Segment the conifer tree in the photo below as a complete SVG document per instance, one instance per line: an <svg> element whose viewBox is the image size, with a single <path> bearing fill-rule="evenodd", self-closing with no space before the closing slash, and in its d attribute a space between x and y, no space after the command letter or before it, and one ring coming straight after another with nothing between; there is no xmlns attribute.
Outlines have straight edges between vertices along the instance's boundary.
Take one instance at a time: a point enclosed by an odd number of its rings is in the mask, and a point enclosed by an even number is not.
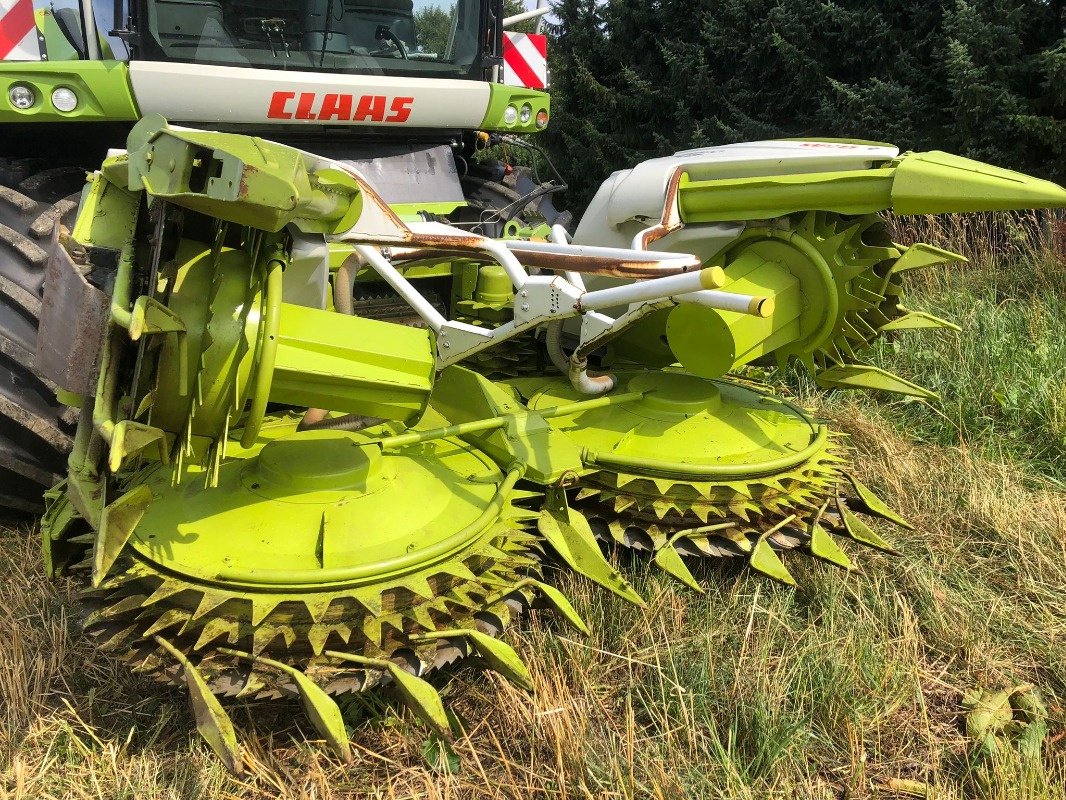
<svg viewBox="0 0 1066 800"><path fill-rule="evenodd" d="M610 170L689 147L782 136L842 136L893 142L910 149L944 149L1062 180L1066 173L1066 49L1064 0L832 0L646 0L558 0L551 48L554 116L548 144L572 186L571 204L578 208Z"/></svg>

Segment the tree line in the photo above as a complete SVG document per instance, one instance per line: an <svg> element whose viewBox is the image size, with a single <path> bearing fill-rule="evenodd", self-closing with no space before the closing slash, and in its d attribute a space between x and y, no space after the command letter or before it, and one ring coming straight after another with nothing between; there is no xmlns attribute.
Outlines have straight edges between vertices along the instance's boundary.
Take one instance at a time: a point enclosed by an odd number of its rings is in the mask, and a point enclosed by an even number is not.
<svg viewBox="0 0 1066 800"><path fill-rule="evenodd" d="M845 137L892 142L906 149L942 149L1062 181L1066 174L1066 0L644 0L557 0L551 47L553 121L545 143L572 189L570 204L577 208L610 171L681 149L755 139L795 136Z"/></svg>

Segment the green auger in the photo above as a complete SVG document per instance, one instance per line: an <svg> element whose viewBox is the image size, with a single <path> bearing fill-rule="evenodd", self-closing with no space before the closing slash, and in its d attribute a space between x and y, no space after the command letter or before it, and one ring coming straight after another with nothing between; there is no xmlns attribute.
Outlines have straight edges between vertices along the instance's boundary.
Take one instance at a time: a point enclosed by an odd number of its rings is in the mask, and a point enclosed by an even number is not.
<svg viewBox="0 0 1066 800"><path fill-rule="evenodd" d="M911 310L903 304L903 278L907 271L965 261L964 257L923 243L906 247L891 242L885 220L874 214L853 217L825 211L808 211L768 224L752 223L710 261L723 268L727 290L763 295L774 299L774 313L760 318L687 306L650 316L640 327L612 344L609 360L620 365L647 362L665 366L679 359L691 373L718 378L747 363L775 363L781 367L795 359L825 388L854 388L880 391L932 400L936 393L861 361L861 355L877 338L893 331L932 329L959 329L955 324L924 312ZM691 330L711 330L721 348L706 348L704 336L689 336Z"/></svg>
<svg viewBox="0 0 1066 800"><path fill-rule="evenodd" d="M512 648L498 638L510 621L534 604L548 605L579 631L588 630L566 596L542 580L547 556L632 603L644 601L600 549L606 541L647 553L665 572L698 589L686 558L737 557L779 581L794 582L778 553L795 547L847 569L852 566L833 534L889 551L892 546L858 514L907 524L852 475L842 440L808 412L728 374L756 357L841 352L852 328L897 323L892 268L943 254L894 250L862 227L826 211L805 212L790 233L753 225L718 264L684 253L524 240L493 240L437 222L403 223L357 169L259 138L170 128L162 119L145 119L130 136L128 153L111 157L92 178L73 232L50 263L41 347L62 353L72 321L81 331L100 318L95 361L52 378L69 392L89 384L66 480L52 491L42 530L48 570L79 575L86 632L135 669L188 688L200 733L232 770L241 770L240 748L220 698L299 698L310 722L343 760L352 752L335 697L383 686L439 734L448 735L447 716L427 674L470 657L524 688L535 681ZM344 268L377 275L422 321L415 327L339 313L306 287L323 286L340 259ZM458 285L482 285L482 301L509 308L492 326L446 316L415 287L408 265L426 257L455 259ZM564 373L495 381L461 364L548 325L552 356ZM587 356L640 331L642 322L660 311L669 315L665 336L672 367L592 374ZM576 275L628 273L647 279L590 291ZM570 318L581 323L573 354L562 353L558 331ZM812 250L824 260L850 254L826 275L810 268ZM484 281L466 281L471 263L491 271ZM864 296L854 280L885 281Z"/></svg>

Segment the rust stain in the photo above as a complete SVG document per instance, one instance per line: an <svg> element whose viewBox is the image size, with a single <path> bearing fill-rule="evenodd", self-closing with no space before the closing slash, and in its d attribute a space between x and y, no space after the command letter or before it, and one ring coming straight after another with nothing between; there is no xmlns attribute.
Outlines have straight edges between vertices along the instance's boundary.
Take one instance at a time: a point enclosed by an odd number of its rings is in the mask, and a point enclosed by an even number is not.
<svg viewBox="0 0 1066 800"><path fill-rule="evenodd" d="M678 203L680 181L684 174L684 168L679 166L675 170L670 179L667 188L663 213L659 224L641 233L641 248L647 250L650 244L663 238L671 233L684 227L684 223L680 217L680 211Z"/></svg>
<svg viewBox="0 0 1066 800"><path fill-rule="evenodd" d="M407 228L404 239L419 248L438 248L454 250L480 249L485 240L481 237L475 235L465 236L456 236L444 234L417 233Z"/></svg>
<svg viewBox="0 0 1066 800"><path fill-rule="evenodd" d="M605 257L554 253L523 249L520 245L512 245L510 250L521 259L523 264L557 272L570 271L578 273L627 278L653 278L681 274L700 267L696 261L688 265L682 262L668 266L664 264Z"/></svg>
<svg viewBox="0 0 1066 800"><path fill-rule="evenodd" d="M685 273L699 268L699 264L668 266L641 261L629 261L622 259L609 259L597 256L570 255L523 249L520 244L512 244L510 250L524 266L555 272L572 272L612 277L639 279L653 278ZM410 267L417 264L434 263L454 256L456 252L461 252L466 259L477 263L488 264L498 263L492 255L479 250L470 253L467 245L459 245L460 239L443 238L437 246L402 248L393 248L390 261L396 266Z"/></svg>
<svg viewBox="0 0 1066 800"><path fill-rule="evenodd" d="M249 195L248 181L261 171L256 167L246 164L242 171L238 191L238 198L245 201Z"/></svg>

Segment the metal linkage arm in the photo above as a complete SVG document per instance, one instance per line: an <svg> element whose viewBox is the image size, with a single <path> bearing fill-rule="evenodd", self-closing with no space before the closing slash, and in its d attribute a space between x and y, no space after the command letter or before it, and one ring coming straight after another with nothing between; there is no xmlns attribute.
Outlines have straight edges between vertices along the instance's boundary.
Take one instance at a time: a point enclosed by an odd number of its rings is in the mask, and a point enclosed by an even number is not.
<svg viewBox="0 0 1066 800"><path fill-rule="evenodd" d="M438 367L443 368L539 326L549 324L557 335L560 322L576 317L585 317L578 349L565 366L575 387L587 394L603 394L614 387L612 377L587 375L587 352L616 337L651 312L685 302L764 317L772 313L772 299L719 291L727 281L721 267L701 268L701 261L691 254L573 245L557 232L552 242L490 239L439 223L406 224L394 213L361 174L350 167L331 162L318 167L343 170L359 185L363 199L363 213L352 228L329 238L355 244L356 254L400 295L436 334ZM392 260L409 262L450 253L496 262L504 269L514 287L513 320L492 330L447 319L426 300ZM643 280L588 292L580 276L588 273ZM629 309L616 319L596 312L619 306ZM530 275L527 266L560 274Z"/></svg>
<svg viewBox="0 0 1066 800"><path fill-rule="evenodd" d="M440 369L543 324L557 324L567 319L582 316L596 324L582 326L583 340L589 335L589 342L582 341L568 369L573 384L584 393L601 394L613 388L613 380L594 379L587 376L586 344L599 344L616 336L654 310L686 302L766 317L772 308L770 299L717 291L726 282L722 269L714 267L664 276L590 292L559 275L528 275L524 269L515 277L514 320L491 330L444 318L377 246L356 244L356 252L410 305L437 335L437 359ZM553 255L567 262L574 261L591 270L623 261L645 263L651 268L664 265L671 272L680 264L698 263L694 256L667 254L660 259L659 254L611 249L604 253L595 252L606 248L578 248L554 244ZM496 251L502 243L460 232L444 243L445 226L437 226L434 245L461 252L470 249L484 253ZM629 310L616 320L594 312L616 306L629 306ZM502 247L507 256L514 258L512 247ZM497 262L507 268L504 257Z"/></svg>
<svg viewBox="0 0 1066 800"><path fill-rule="evenodd" d="M161 118L146 118L130 133L128 154L110 159L104 166L112 181L220 219L274 233L286 227L355 246L355 257L370 266L402 297L436 334L436 364L441 368L540 325L581 316L596 315L591 336L578 347L581 354L588 342L619 334L654 307L682 302L696 302L713 307L756 314L767 312L766 299L723 293L724 273L717 267L703 269L697 256L646 250L647 241L633 249L573 245L557 234L553 242L495 240L435 222L407 225L355 167L290 147L245 136L171 127ZM444 318L404 275L393 260L451 252L473 260L494 262L504 269L514 287L513 320L491 331ZM583 361L577 357L570 362L571 380L583 391L602 394L614 384L587 378ZM579 276L585 272L640 280L619 286L587 292ZM616 320L597 312L620 305L630 308ZM529 275L529 268L558 273Z"/></svg>

